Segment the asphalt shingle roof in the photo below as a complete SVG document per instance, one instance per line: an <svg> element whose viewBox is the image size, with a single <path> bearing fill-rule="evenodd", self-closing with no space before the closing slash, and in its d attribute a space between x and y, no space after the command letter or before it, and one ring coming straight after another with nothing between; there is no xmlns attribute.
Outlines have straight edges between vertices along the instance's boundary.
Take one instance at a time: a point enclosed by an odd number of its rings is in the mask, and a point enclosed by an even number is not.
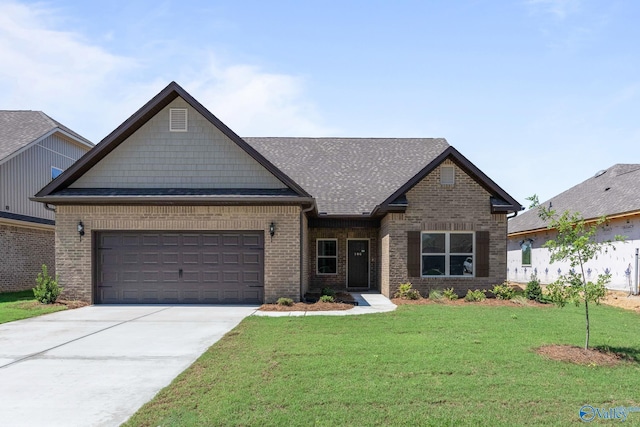
<svg viewBox="0 0 640 427"><path fill-rule="evenodd" d="M5 158L31 143L45 134L57 128L62 130L91 145L94 145L81 136L67 128L44 113L40 111L16 111L0 110L0 160Z"/></svg>
<svg viewBox="0 0 640 427"><path fill-rule="evenodd" d="M549 200L540 204L548 207L550 202L553 209L560 213L566 210L573 212L580 212L585 219L589 219L626 213L640 210L640 164L616 164L607 169L603 173L599 173ZM514 233L545 228L548 225L539 218L536 209L531 209L510 220L508 224L508 233Z"/></svg>
<svg viewBox="0 0 640 427"><path fill-rule="evenodd" d="M290 138L251 137L243 139L267 159L296 182L316 199L318 212L336 215L357 215L368 214L449 147L447 140L440 138Z"/></svg>

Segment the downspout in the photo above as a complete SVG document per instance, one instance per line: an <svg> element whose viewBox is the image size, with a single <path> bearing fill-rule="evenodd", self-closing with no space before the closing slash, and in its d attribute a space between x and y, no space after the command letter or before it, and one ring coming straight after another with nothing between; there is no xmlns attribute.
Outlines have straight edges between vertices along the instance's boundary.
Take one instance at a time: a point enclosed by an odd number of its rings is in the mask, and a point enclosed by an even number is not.
<svg viewBox="0 0 640 427"><path fill-rule="evenodd" d="M307 208L301 210L300 215L300 257L299 255L300 261L300 283L299 288L300 300L303 301L303 282L304 276L303 278L304 272L304 250L306 249L304 246L304 238L303 221L304 215L314 209L315 203L313 203Z"/></svg>
<svg viewBox="0 0 640 427"><path fill-rule="evenodd" d="M56 212L56 208L54 207L50 207L48 203L43 203L44 208L49 211L51 211L55 213Z"/></svg>
<svg viewBox="0 0 640 427"><path fill-rule="evenodd" d="M638 296L639 292L638 284L639 276L639 270L638 272L639 264L639 248L636 248L635 253L635 268L634 273L635 271L634 278L634 290L633 294Z"/></svg>

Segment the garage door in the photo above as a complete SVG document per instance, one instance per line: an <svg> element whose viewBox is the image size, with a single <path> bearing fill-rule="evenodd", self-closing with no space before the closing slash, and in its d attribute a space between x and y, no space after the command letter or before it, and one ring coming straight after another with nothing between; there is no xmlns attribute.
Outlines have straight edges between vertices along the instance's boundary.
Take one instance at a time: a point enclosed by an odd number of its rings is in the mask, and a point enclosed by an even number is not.
<svg viewBox="0 0 640 427"><path fill-rule="evenodd" d="M179 232L98 232L96 242L96 303L194 303L198 304L241 303L262 303L264 293L263 232L211 232L197 233Z"/></svg>

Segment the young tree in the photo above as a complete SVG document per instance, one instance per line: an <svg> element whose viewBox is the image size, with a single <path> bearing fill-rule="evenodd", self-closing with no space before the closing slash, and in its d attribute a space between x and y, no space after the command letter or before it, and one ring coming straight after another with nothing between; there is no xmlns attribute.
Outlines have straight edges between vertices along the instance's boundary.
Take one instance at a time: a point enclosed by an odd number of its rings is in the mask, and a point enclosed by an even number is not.
<svg viewBox="0 0 640 427"><path fill-rule="evenodd" d="M606 295L606 285L610 280L610 274L599 274L595 282L588 280L585 271L585 264L602 253L606 253L609 249L616 250L612 240L597 242L596 237L598 227L607 222L606 216L593 221L586 222L580 213L564 211L561 215L549 207L539 205L537 194L526 199L532 202L530 208L537 207L539 216L548 224L548 228L556 230L557 234L555 239L548 240L543 246L550 250L550 263L557 261L567 261L571 268L569 272L560 276L557 281L547 286L550 297L558 306L563 307L569 302L573 302L578 306L584 303L586 324L586 331L585 350L589 347L590 328L589 317L589 302L599 303L600 299ZM624 241L624 237L616 235L614 241Z"/></svg>

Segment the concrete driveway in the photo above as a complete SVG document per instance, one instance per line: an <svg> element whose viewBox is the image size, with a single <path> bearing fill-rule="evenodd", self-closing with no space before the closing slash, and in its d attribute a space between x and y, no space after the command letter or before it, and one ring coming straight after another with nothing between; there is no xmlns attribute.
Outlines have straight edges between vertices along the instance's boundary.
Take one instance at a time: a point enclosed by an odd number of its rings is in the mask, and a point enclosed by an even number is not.
<svg viewBox="0 0 640 427"><path fill-rule="evenodd" d="M204 351L247 316L255 312L256 306L91 306L0 325L0 425L5 426L118 426L199 357Z"/></svg>

